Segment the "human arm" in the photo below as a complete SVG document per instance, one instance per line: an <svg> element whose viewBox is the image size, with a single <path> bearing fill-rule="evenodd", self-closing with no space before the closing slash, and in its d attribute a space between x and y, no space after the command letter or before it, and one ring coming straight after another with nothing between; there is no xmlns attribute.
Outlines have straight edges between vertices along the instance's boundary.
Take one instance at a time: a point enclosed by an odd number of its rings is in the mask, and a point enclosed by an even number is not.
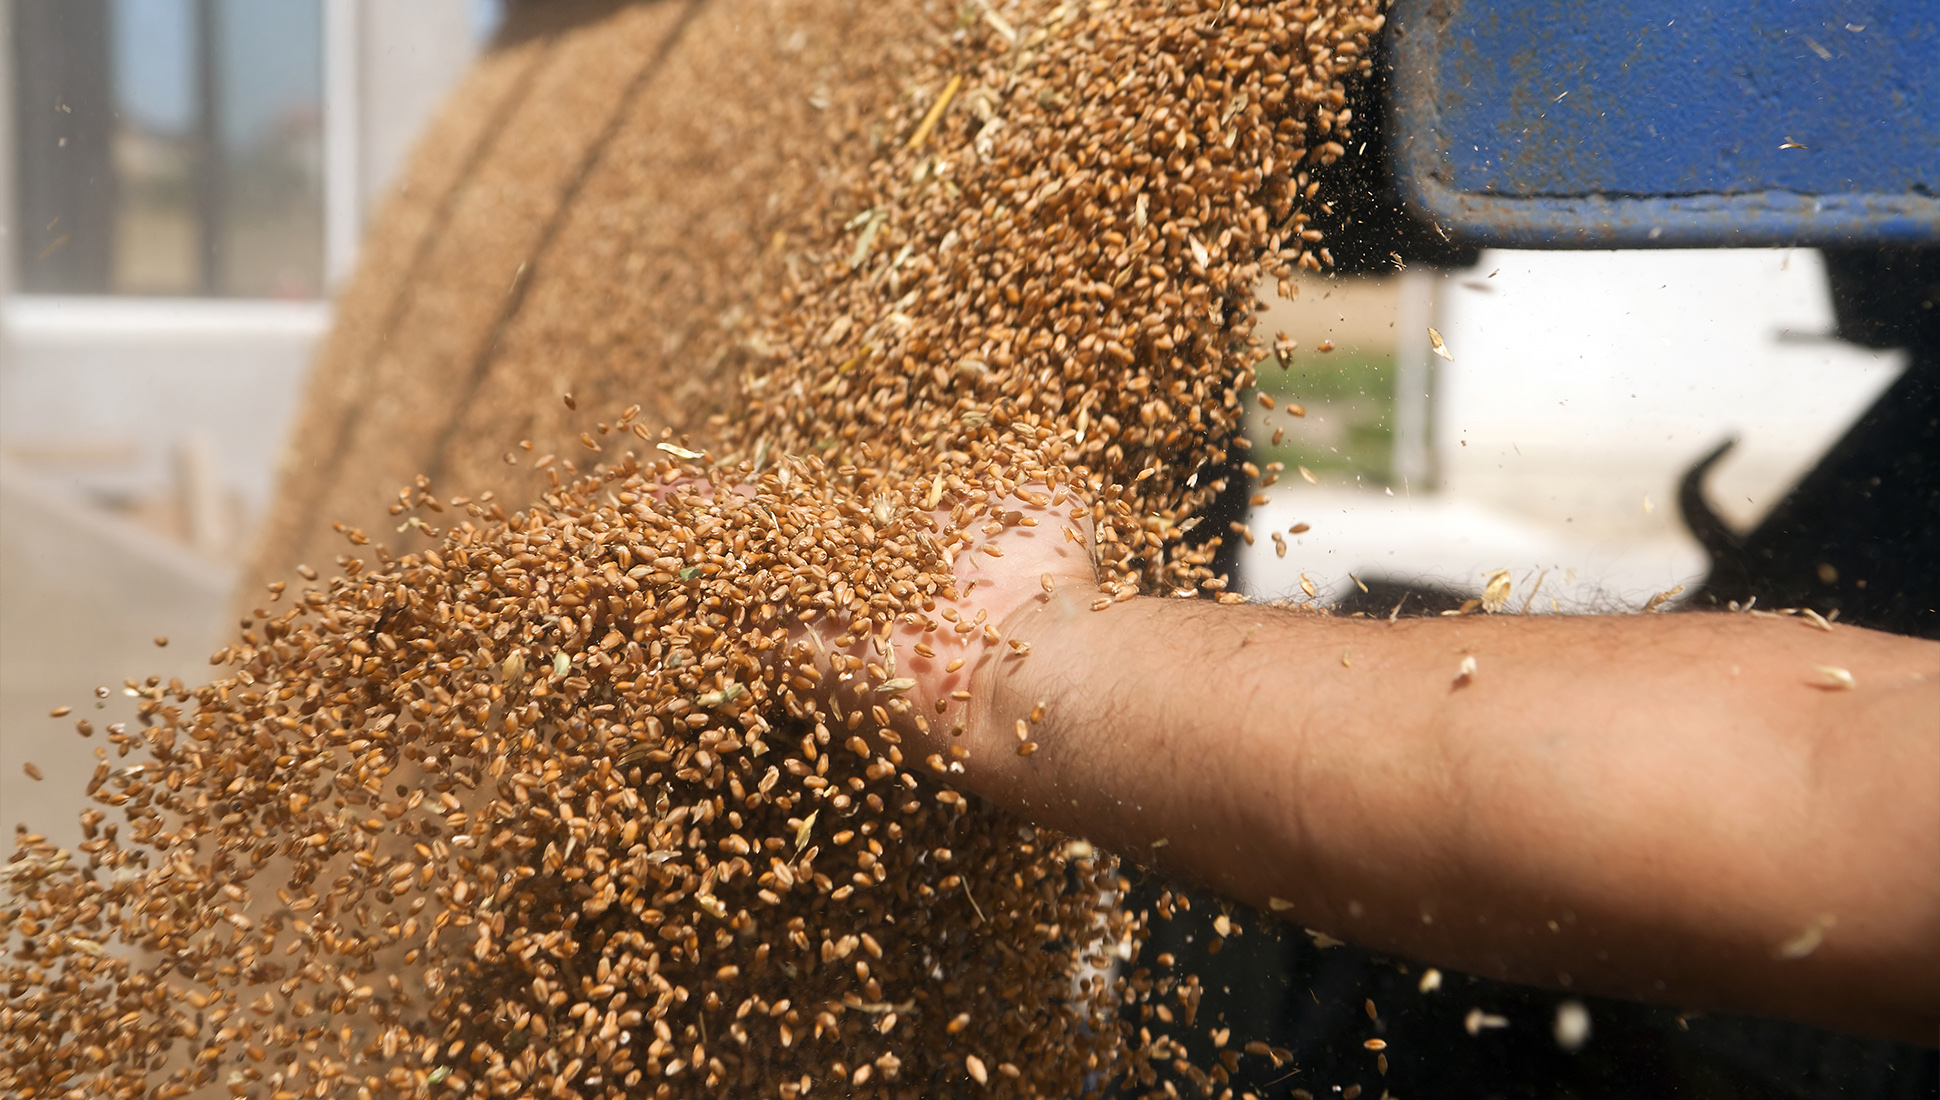
<svg viewBox="0 0 1940 1100"><path fill-rule="evenodd" d="M1380 621L1324 619L1269 609L1143 598L1093 613L1076 595L1043 601L1012 628L1034 648L1029 660L988 665L962 784L993 800L1271 912L1366 945L1493 977L1694 1006L1759 1012L1933 1043L1940 1006L1940 646L1842 627L1827 635L1796 622L1717 616ZM1044 703L1032 757L1015 755L1012 718ZM1850 669L1854 691L1821 688L1820 665ZM1473 676L1457 678L1464 655L1477 659Z"/></svg>
<svg viewBox="0 0 1940 1100"><path fill-rule="evenodd" d="M1096 588L1048 519L1036 529L1005 533L1005 559L972 559L989 576L962 606L987 600L1000 635L1030 645L1028 657L998 645L950 679L970 695L961 738L939 721L923 745L961 745L969 756L954 782L997 803L1286 918L1379 949L1499 978L1700 1007L1758 1012L1933 1044L1940 1021L1940 645L1845 627L1743 616L1495 617L1379 622L1146 597L1091 611ZM1018 756L1014 722L1043 704L1032 756ZM1822 667L1849 670L1853 689L1833 687ZM1053 571L1052 594L1040 591L1040 568Z"/></svg>

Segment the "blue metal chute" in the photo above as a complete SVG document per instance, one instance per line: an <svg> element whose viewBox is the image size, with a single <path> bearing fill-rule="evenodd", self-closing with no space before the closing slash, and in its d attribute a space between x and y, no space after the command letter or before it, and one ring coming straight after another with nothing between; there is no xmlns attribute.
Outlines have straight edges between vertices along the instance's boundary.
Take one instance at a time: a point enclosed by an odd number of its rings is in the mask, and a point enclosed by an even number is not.
<svg viewBox="0 0 1940 1100"><path fill-rule="evenodd" d="M1940 4L1918 0L1854 5L1796 0L1738 0L1724 4L1645 2L1559 4L1549 0L1396 0L1391 48L1394 171L1401 194L1432 222L1477 244L1532 248L1904 244L1940 241Z"/></svg>

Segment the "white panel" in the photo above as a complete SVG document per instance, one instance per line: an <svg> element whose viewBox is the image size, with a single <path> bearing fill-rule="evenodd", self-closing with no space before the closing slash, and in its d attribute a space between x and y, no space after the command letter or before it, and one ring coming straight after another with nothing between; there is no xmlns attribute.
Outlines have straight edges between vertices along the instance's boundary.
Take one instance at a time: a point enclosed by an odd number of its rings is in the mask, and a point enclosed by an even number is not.
<svg viewBox="0 0 1940 1100"><path fill-rule="evenodd" d="M472 0L361 0L360 52L362 131L360 175L366 213L374 213L430 118L471 63L478 45Z"/></svg>
<svg viewBox="0 0 1940 1100"><path fill-rule="evenodd" d="M1905 367L1903 353L1874 351L1836 341L1823 262L1810 250L1697 250L1609 252L1488 252L1474 271L1450 278L1443 287L1444 334L1454 362L1443 364L1437 427L1440 457L1449 490L1585 530L1666 531L1674 527L1673 492L1683 470L1726 436L1738 435L1742 444L1713 476L1719 510L1740 524L1752 524L1840 436Z"/></svg>
<svg viewBox="0 0 1940 1100"><path fill-rule="evenodd" d="M1485 252L1477 268L1436 277L1433 314L1453 361L1433 357L1433 461L1442 485L1426 495L1417 487L1315 488L1287 476L1250 519L1257 540L1241 564L1244 586L1256 595L1300 597L1303 572L1325 601L1346 594L1349 574L1477 592L1492 569L1512 569L1518 607L1540 576L1544 587L1530 609L1605 610L1639 606L1655 593L1700 581L1707 562L1678 519L1675 489L1685 469L1728 435L1742 441L1709 481L1713 505L1730 521L1747 529L1845 432L1904 368L1904 353L1874 351L1836 341L1824 266L1816 251L1707 250L1606 252ZM1401 344L1424 336L1429 310L1406 308L1420 293L1403 299ZM1268 538L1275 529L1288 538L1289 552L1281 559ZM1313 525L1299 537L1286 534L1295 522Z"/></svg>
<svg viewBox="0 0 1940 1100"><path fill-rule="evenodd" d="M360 0L323 0L324 37L325 286L335 289L352 268L362 231L364 217L360 146L361 101Z"/></svg>

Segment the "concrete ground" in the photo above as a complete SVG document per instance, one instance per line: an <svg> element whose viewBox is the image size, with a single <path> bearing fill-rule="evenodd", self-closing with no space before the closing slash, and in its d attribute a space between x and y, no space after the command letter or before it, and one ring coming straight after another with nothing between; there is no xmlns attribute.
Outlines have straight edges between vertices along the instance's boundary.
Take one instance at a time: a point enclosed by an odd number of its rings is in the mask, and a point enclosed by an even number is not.
<svg viewBox="0 0 1940 1100"><path fill-rule="evenodd" d="M133 701L124 694L124 678L177 677L196 684L208 677L207 657L235 626L225 622L233 570L208 562L162 536L87 505L11 465L0 463L0 660L0 826L24 825L68 845L81 839L75 819L83 805L81 794L102 752L109 750L104 733L109 722L133 722ZM78 718L91 720L97 732L85 741L73 731ZM75 708L71 715L55 720L47 712L63 704ZM45 778L34 781L24 769L31 762ZM110 689L106 700L95 697L99 685ZM169 638L166 649L155 646L157 636Z"/></svg>

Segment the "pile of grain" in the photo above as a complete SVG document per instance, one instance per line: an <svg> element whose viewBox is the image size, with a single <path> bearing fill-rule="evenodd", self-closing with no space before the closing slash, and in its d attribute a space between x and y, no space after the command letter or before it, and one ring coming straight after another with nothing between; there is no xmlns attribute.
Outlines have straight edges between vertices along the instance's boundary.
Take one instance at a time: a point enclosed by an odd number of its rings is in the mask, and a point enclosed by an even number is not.
<svg viewBox="0 0 1940 1100"><path fill-rule="evenodd" d="M1323 262L1304 235L1305 166L1340 156L1348 139L1340 85L1381 23L1377 5L1154 1L1134 4L878 5L848 16L876 62L825 93L830 104L888 103L837 135L823 161L793 164L805 202L766 213L781 289L747 296L723 327L735 350L709 360L721 411L678 438L625 412L575 425L592 472L540 457L552 489L509 516L489 492L439 499L422 478L391 507L417 551L341 558L342 576L300 588L287 612L255 614L213 685L140 684L139 727L107 730L122 766L102 760L78 854L25 835L7 870L0 1091L22 1096L302 1095L1083 1095L1117 1085L1216 1095L1228 1067L1185 1064L1167 1030L1193 1024L1192 979L1111 969L1144 934L1111 860L1078 840L1043 834L938 782L943 760L906 761L890 720L912 721L886 636L896 622L934 621L960 595L950 557L978 533L1014 520L999 505L1020 490L1096 526L1103 604L1143 590L1217 590L1210 542L1189 534L1234 436L1252 364L1253 291L1261 274ZM702 21L711 9L657 5L612 19ZM486 366L523 312L491 314ZM839 698L817 686L832 673L850 678Z"/></svg>

